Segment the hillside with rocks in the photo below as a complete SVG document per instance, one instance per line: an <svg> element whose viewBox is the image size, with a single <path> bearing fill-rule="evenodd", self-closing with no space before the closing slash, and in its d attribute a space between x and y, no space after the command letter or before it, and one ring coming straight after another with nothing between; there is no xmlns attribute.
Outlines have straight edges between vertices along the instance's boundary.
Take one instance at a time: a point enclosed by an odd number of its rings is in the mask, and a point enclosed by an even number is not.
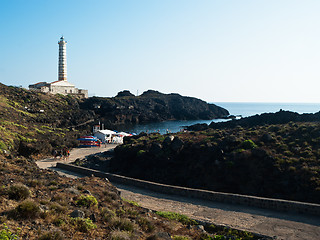
<svg viewBox="0 0 320 240"><path fill-rule="evenodd" d="M122 125L180 119L207 119L225 116L229 114L228 111L212 104L208 104L198 99L187 97L183 97L177 94L164 94L154 91L148 91L137 97L126 91L120 92L115 98L101 98L95 97L87 99L80 99L74 96L54 95L30 91L21 88L6 86L0 83L0 151L9 154L13 152L17 153L26 157L52 153L52 149L67 147L69 148L77 145L76 139L80 136L91 132L93 123L101 122L107 128L116 128Z"/></svg>
<svg viewBox="0 0 320 240"><path fill-rule="evenodd" d="M124 144L115 148L115 157L111 162L111 172L132 177L167 184L225 192L318 203L320 198L320 122L314 120L318 114L306 115L310 121L299 122L304 116L294 113L279 112L279 113L257 116L247 119L251 123L246 123L244 119L240 121L231 121L224 123L214 123L209 126L198 125L193 127L203 130L164 135L154 134L141 134L137 136L125 139ZM288 117L296 115L296 119Z"/></svg>
<svg viewBox="0 0 320 240"><path fill-rule="evenodd" d="M73 147L77 145L76 139L82 134L88 132L85 125L83 128L77 126L94 119L94 112L90 111L84 111L80 109L79 104L80 100L71 96L55 95L50 95L42 93L29 91L21 88L10 87L0 84L0 133L1 137L0 142L0 153L7 155L19 155L36 158L50 153L54 148Z"/></svg>
<svg viewBox="0 0 320 240"><path fill-rule="evenodd" d="M241 239L264 239L253 234L208 224L199 226L199 223L183 215L170 212L155 212L139 207L137 203L122 199L117 189L106 179L91 177L72 179L60 176L57 172L38 168L34 161L51 153L52 149L77 146L77 139L80 135L88 133L91 128L90 124L97 118L96 114L92 109L81 109L82 100L70 96L54 95L28 91L22 88L10 87L0 84L0 208L0 239L36 239L40 240L85 239L152 239L214 239L218 238Z"/></svg>

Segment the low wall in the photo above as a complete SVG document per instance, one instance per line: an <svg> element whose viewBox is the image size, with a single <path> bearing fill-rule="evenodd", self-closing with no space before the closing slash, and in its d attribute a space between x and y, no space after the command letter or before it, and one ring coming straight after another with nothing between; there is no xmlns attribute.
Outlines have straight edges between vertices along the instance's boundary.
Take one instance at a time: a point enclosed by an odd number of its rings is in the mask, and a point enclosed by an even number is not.
<svg viewBox="0 0 320 240"><path fill-rule="evenodd" d="M122 184L130 185L147 189L161 193L177 195L188 197L220 202L225 203L238 204L255 207L280 211L294 212L311 214L320 216L320 204L316 204L293 201L267 198L252 196L237 194L217 192L197 189L194 189L176 186L162 184L141 180L99 171L64 163L57 163L57 168L59 168L75 172L85 175L93 175L98 177L107 178L112 182L116 182Z"/></svg>

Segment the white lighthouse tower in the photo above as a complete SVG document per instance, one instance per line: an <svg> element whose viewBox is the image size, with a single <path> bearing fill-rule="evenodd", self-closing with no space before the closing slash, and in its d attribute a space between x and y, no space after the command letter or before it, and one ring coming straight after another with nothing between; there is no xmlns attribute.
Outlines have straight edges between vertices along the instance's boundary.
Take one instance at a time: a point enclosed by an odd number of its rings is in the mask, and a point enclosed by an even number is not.
<svg viewBox="0 0 320 240"><path fill-rule="evenodd" d="M75 95L81 98L88 98L88 90L75 88L75 85L72 84L67 81L67 67L66 50L66 46L67 42L65 41L63 35L58 42L59 46L58 72L58 80L50 83L44 82L39 82L35 84L29 85L29 89L31 90L38 91L46 93L58 94L69 95Z"/></svg>
<svg viewBox="0 0 320 240"><path fill-rule="evenodd" d="M67 66L66 51L66 47L67 41L65 41L63 35L60 39L59 43L58 41L59 47L59 52L58 69L58 81L67 81Z"/></svg>

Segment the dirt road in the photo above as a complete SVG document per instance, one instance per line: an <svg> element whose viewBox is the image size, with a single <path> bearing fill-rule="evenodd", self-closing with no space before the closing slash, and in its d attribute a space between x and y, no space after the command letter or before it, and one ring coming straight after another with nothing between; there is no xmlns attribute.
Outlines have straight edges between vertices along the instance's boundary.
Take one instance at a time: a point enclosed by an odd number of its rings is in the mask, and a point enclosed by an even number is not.
<svg viewBox="0 0 320 240"><path fill-rule="evenodd" d="M113 183L121 192L121 196L126 199L138 202L143 207L158 211L172 211L187 215L192 218L211 222L220 225L225 225L234 228L253 232L273 237L274 235L278 239L288 240L303 239L308 240L312 239L316 240L320 240L320 217L300 214L292 214L243 206L239 205L226 204L182 197L156 193L151 191L130 186L126 186L115 183ZM102 152L115 147L114 145L109 145L107 148L75 149L71 151L69 162L86 155ZM44 168L51 168L57 161L51 158L37 162L38 166ZM69 172L63 172L55 168L60 173L72 177L82 177Z"/></svg>

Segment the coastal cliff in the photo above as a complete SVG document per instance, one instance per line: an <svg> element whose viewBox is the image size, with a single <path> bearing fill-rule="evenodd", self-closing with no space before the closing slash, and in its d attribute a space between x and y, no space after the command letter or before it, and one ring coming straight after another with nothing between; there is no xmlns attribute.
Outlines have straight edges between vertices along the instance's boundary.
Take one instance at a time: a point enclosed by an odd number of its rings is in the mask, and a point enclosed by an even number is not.
<svg viewBox="0 0 320 240"><path fill-rule="evenodd" d="M173 120L196 120L201 119L206 120L225 117L229 115L229 112L225 109L214 104L209 104L199 99L195 98L182 96L178 94L165 94L152 90L148 90L139 96L135 96L128 91L119 92L116 97L110 98L94 97L87 99L80 104L80 107L85 110L93 110L101 122L107 127L113 127L119 125L137 124Z"/></svg>

